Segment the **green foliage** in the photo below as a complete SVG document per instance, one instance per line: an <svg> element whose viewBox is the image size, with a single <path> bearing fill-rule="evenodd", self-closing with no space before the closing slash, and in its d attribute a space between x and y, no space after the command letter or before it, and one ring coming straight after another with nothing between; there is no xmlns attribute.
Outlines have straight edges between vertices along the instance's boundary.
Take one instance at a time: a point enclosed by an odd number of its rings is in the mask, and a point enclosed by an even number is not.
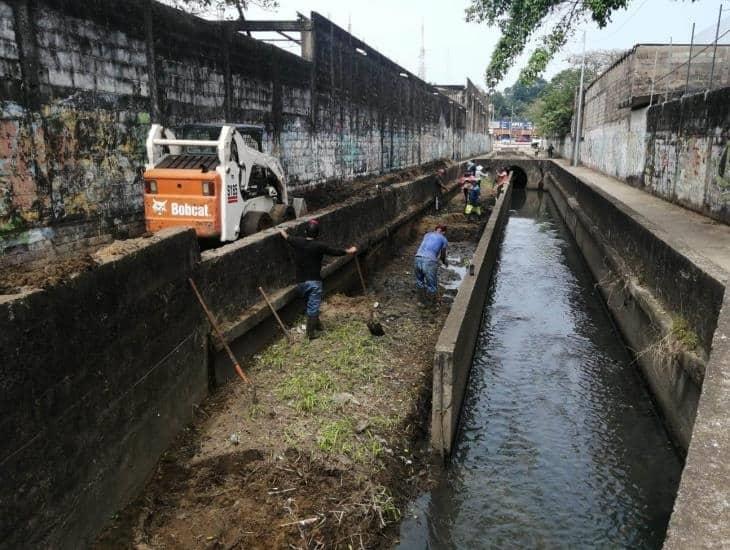
<svg viewBox="0 0 730 550"><path fill-rule="evenodd" d="M505 88L504 93L500 92L495 92L492 97L494 108L494 113L493 117L496 119L505 119L511 116L518 118L524 117L530 104L534 102L548 84L543 78L536 78L533 82L529 83L518 81L513 86Z"/></svg>
<svg viewBox="0 0 730 550"><path fill-rule="evenodd" d="M230 8L229 14L233 12L235 18L245 19L244 14L250 5L255 5L267 9L275 9L279 7L279 0L161 0L165 3L179 9L196 15L216 13L227 13Z"/></svg>
<svg viewBox="0 0 730 550"><path fill-rule="evenodd" d="M570 133L575 95L580 79L580 69L566 69L557 74L549 83L537 101L531 105L528 111L528 116L535 124L541 135L546 136L563 136Z"/></svg>
<svg viewBox="0 0 730 550"><path fill-rule="evenodd" d="M612 14L617 10L626 8L630 0L472 0L466 11L466 21L484 22L490 25L497 25L502 33L490 60L486 73L486 81L500 81L526 48L528 42L549 21L551 26L545 32L542 45L533 51L526 66L521 73L520 80L527 83L532 81L543 72L547 64L566 43L574 31L577 24L588 18L592 19L601 28L605 27L610 21Z"/></svg>

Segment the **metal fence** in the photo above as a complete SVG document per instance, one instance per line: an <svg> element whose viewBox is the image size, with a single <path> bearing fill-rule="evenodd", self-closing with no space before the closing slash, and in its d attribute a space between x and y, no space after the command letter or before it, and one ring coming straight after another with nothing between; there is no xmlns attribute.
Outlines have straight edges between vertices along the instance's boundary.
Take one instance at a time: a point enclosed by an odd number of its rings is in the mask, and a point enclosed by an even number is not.
<svg viewBox="0 0 730 550"><path fill-rule="evenodd" d="M730 85L730 13L723 19L723 5L720 6L716 25L695 33L695 23L692 23L689 43L675 43L670 37L667 54L667 63L662 63L662 70L658 68L658 61L663 54L657 48L654 59L654 71L652 76L650 105L689 94L711 90Z"/></svg>

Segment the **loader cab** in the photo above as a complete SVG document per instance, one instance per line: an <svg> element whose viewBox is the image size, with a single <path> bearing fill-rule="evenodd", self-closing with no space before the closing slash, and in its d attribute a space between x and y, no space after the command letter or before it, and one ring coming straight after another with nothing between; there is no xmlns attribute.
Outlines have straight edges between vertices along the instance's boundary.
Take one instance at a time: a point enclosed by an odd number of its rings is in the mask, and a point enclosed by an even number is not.
<svg viewBox="0 0 730 550"><path fill-rule="evenodd" d="M206 140L213 141L217 139L220 134L223 124L207 123L203 124L188 124L179 126L174 128L175 135L181 139L198 140ZM236 130L241 136L247 146L262 153L264 127L256 125L237 124L233 124ZM213 148L213 154L215 154L215 148Z"/></svg>

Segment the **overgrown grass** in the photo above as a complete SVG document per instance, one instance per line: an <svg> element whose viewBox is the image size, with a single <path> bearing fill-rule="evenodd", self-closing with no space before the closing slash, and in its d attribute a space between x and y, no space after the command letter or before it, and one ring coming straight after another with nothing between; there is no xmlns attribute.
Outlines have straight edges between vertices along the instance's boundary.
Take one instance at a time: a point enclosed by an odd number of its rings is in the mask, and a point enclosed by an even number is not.
<svg viewBox="0 0 730 550"><path fill-rule="evenodd" d="M370 335L364 322L357 319L344 319L340 322L331 321L331 328L321 334L320 338L310 342L304 339L289 344L284 340L268 347L257 359L257 367L284 371L288 374L276 389L278 396L283 400L291 401L294 408L302 412L315 412L327 409L331 404L331 397L334 393L350 391L376 378L383 368L383 346Z"/></svg>
<svg viewBox="0 0 730 550"><path fill-rule="evenodd" d="M358 462L368 462L379 458L384 450L383 445L369 431L359 435L355 433L352 420L346 417L326 423L320 428L317 438L318 447L323 453L332 455L343 454Z"/></svg>
<svg viewBox="0 0 730 550"><path fill-rule="evenodd" d="M281 399L293 402L293 407L299 411L308 412L324 409L329 405L331 393L335 386L334 379L326 372L315 370L313 371L298 371L293 375L285 379L277 388L278 395Z"/></svg>
<svg viewBox="0 0 730 550"><path fill-rule="evenodd" d="M699 337L691 328L688 322L685 318L678 316L674 316L672 319L672 327L671 331L676 341L682 345L687 350L691 351L695 349L699 346Z"/></svg>

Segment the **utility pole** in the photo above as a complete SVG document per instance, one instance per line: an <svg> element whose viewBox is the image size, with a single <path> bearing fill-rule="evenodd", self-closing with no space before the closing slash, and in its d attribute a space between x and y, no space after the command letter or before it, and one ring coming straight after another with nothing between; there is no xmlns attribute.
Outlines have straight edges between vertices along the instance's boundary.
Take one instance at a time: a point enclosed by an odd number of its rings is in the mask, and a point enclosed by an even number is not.
<svg viewBox="0 0 730 550"><path fill-rule="evenodd" d="M510 123L509 127L510 143L514 142L513 141L513 124L514 108L514 104L512 104L511 108Z"/></svg>
<svg viewBox="0 0 730 550"><path fill-rule="evenodd" d="M578 108L576 126L576 135L574 136L573 153L573 159L572 166L578 166L580 142L582 131L582 121L584 94L583 90L584 84L585 63L586 47L586 32L584 29L583 34L583 49L578 98Z"/></svg>
<svg viewBox="0 0 730 550"><path fill-rule="evenodd" d="M695 25L694 21L692 24L691 39L689 52L687 66L687 70L685 87L684 91L683 96L687 95L689 87L690 73L694 41Z"/></svg>
<svg viewBox="0 0 730 550"><path fill-rule="evenodd" d="M719 36L719 30L721 21L722 13L722 5L721 3L719 10L718 18L714 43L712 63L709 81L708 90L712 90L714 76L717 47Z"/></svg>

